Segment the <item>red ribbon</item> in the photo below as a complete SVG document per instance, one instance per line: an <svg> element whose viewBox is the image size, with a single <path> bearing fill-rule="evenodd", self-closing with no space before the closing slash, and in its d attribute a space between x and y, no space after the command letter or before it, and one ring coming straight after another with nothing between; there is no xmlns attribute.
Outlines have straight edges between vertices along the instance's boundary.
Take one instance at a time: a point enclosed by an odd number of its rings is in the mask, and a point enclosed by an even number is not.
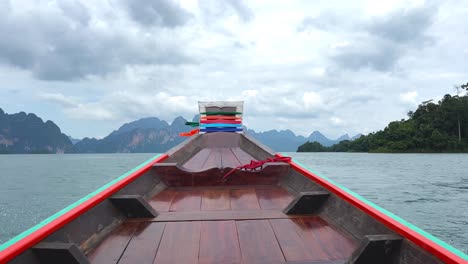
<svg viewBox="0 0 468 264"><path fill-rule="evenodd" d="M260 170L263 169L263 165L266 163L277 162L283 162L287 163L291 161L291 157L287 157L283 156L284 157L280 157L268 158L269 159L259 161L253 160L248 164L242 165L232 169L231 171L224 175L222 179L223 181L227 181L228 177L237 170L241 170L254 171L258 169L260 166Z"/></svg>

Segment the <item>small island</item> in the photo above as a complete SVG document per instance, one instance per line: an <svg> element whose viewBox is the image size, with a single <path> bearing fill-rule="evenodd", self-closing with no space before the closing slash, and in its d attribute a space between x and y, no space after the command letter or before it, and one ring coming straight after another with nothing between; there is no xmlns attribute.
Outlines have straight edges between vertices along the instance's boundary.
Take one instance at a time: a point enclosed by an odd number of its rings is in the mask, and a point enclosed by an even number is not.
<svg viewBox="0 0 468 264"><path fill-rule="evenodd" d="M388 124L386 128L382 130L362 136L352 141L345 140L328 147L324 146L317 142L307 142L297 148L297 152L361 152L384 153L468 153L468 95L462 96L452 96L447 94L438 103L433 103L432 100L421 103L418 107L416 111L409 111L407 120L394 121ZM468 91L468 83L461 86L460 88Z"/></svg>

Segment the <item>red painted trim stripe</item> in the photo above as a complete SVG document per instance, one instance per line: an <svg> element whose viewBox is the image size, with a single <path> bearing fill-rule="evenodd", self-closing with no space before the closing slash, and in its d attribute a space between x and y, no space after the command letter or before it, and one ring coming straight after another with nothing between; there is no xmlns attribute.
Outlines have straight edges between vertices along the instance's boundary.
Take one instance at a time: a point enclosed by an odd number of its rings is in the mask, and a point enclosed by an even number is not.
<svg viewBox="0 0 468 264"><path fill-rule="evenodd" d="M28 236L0 252L0 263L6 263L36 244L48 236L62 227L109 197L151 169L154 164L162 161L168 158L168 154L163 154L141 168L131 174L127 177L118 182L86 201L59 217L44 226Z"/></svg>
<svg viewBox="0 0 468 264"><path fill-rule="evenodd" d="M388 216L382 213L371 206L366 204L360 200L322 178L316 175L292 161L289 163L293 169L315 182L366 213L391 229L414 243L446 263L453 264L468 263L468 262L444 248L418 233ZM281 153L274 156L282 157Z"/></svg>
<svg viewBox="0 0 468 264"><path fill-rule="evenodd" d="M202 121L204 119L215 119L232 120L238 119L241 117L237 116L232 116L222 115L218 115L206 116L202 115L201 117Z"/></svg>
<svg viewBox="0 0 468 264"><path fill-rule="evenodd" d="M243 122L240 120L222 120L220 119L206 120L203 119L199 121L201 122L199 123L206 124L220 123L231 124L240 124Z"/></svg>

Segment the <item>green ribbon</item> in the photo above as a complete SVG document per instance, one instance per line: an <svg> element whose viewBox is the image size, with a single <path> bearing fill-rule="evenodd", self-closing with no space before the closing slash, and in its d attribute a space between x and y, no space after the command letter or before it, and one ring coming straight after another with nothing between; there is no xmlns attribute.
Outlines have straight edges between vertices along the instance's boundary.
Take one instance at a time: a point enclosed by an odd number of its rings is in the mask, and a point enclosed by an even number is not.
<svg viewBox="0 0 468 264"><path fill-rule="evenodd" d="M188 122L188 121L184 124L186 125L194 127L198 127L199 125L199 123L197 122Z"/></svg>

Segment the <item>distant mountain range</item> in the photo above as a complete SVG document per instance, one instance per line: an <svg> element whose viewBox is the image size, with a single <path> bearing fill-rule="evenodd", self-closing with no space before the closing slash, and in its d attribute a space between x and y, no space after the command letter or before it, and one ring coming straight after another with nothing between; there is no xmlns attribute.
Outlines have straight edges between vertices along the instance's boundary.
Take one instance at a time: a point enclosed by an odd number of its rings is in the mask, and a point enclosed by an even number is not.
<svg viewBox="0 0 468 264"><path fill-rule="evenodd" d="M185 140L186 138L179 136L179 133L187 130L186 121L183 117L178 117L169 125L167 122L154 117L138 119L137 121L126 123L117 130L111 133L103 139L85 138L74 145L76 153L108 153L121 152L125 153L142 152L146 152L161 153L175 146Z"/></svg>
<svg viewBox="0 0 468 264"><path fill-rule="evenodd" d="M0 108L0 153L116 153L150 152L157 153L164 152L187 139L179 136L180 132L187 131L191 128L185 125L186 119L178 117L170 124L165 121L155 117L144 118L125 124L102 139L86 138L79 140L61 133L60 128L51 121L44 122L34 114L19 113L10 115L6 114ZM351 138L346 134L335 140L329 139L316 130L307 137L295 135L291 130L256 132L251 129L245 129L247 133L276 151L289 152L296 151L299 146L308 141L316 141L325 146L330 146L343 140L353 139L360 136L359 134ZM196 115L193 120L198 120Z"/></svg>
<svg viewBox="0 0 468 264"><path fill-rule="evenodd" d="M68 136L68 137L72 143L73 144L75 144L81 141L81 139L77 139L70 136Z"/></svg>
<svg viewBox="0 0 468 264"><path fill-rule="evenodd" d="M31 113L27 114L23 112L12 114L7 114L0 108L0 153L64 153L73 152L73 145L68 136L62 133L59 127L51 121L42 122L44 121L42 119Z"/></svg>
<svg viewBox="0 0 468 264"><path fill-rule="evenodd" d="M308 141L311 142L318 142L325 146L331 146L343 140L353 140L361 136L361 134L356 135L350 138L348 134L343 135L337 139L333 140L328 138L318 131L314 131L307 137L296 135L290 130L285 130L279 131L275 130L271 130L263 132L256 132L248 128L245 132L251 135L255 138L271 148L276 151L283 152L295 152L299 146L303 144Z"/></svg>

